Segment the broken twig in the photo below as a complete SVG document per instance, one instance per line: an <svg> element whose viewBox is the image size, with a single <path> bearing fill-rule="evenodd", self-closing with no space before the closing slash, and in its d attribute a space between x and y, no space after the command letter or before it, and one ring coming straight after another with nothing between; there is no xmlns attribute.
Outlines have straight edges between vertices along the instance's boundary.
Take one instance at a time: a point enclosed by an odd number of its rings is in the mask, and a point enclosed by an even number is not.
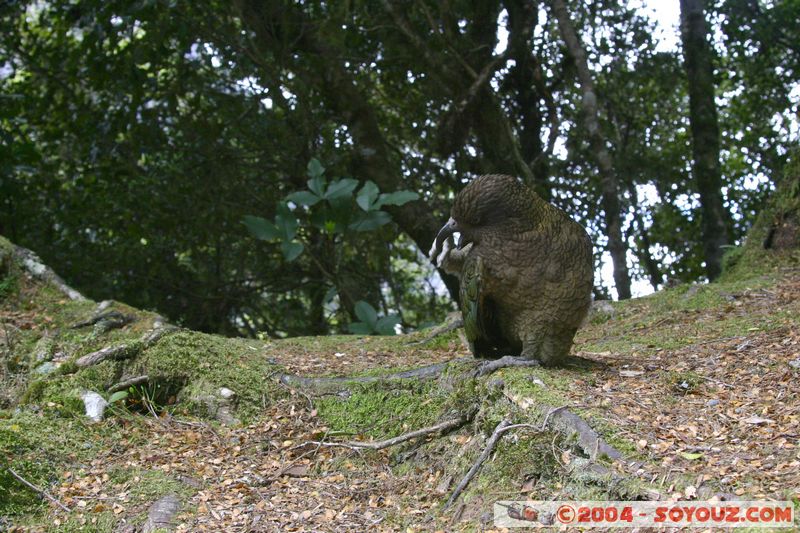
<svg viewBox="0 0 800 533"><path fill-rule="evenodd" d="M339 442L307 441L294 448L299 448L312 444L317 446L317 449L322 446L331 447L342 447L357 450L367 449L376 450L380 450L397 445L412 439L435 433L442 433L462 426L470 421L474 416L475 412L474 410L457 418L446 420L437 424L406 433L386 440L374 442L351 441L347 442Z"/></svg>
<svg viewBox="0 0 800 533"><path fill-rule="evenodd" d="M453 504L476 474L482 465L491 454L496 446L500 438L503 434L511 425L510 420L503 419L497 426L487 442L486 446L481 454L461 481L449 498L444 507L446 510Z"/></svg>
<svg viewBox="0 0 800 533"><path fill-rule="evenodd" d="M6 469L14 478L27 487L58 506L64 511L69 513L70 509L46 491L34 485L25 479L10 467L6 467Z"/></svg>

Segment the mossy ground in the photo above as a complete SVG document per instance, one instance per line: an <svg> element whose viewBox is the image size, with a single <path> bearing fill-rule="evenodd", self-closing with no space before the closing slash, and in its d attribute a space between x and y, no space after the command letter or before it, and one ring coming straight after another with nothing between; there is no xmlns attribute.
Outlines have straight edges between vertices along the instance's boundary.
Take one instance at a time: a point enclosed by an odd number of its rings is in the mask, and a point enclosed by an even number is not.
<svg viewBox="0 0 800 533"><path fill-rule="evenodd" d="M502 418L538 426L544 420L539 406L570 406L638 468L627 472L625 461L612 465L635 483L657 482L677 493L701 479L703 486L745 497L796 497L800 489L783 469L792 468L792 443L780 436L796 424L778 406L792 412L797 374L786 362L799 357L800 275L796 253L771 254L755 268L738 265L715 284L675 287L646 298L613 304L614 313L594 318L578 335L574 359L564 368L504 369L482 380L464 379L470 360L451 365L439 380L362 383L348 386L347 393L318 395L278 385L271 375L286 371L307 376L378 375L467 356L457 330L426 341L427 332L395 337L335 336L261 342L177 330L129 361L107 361L81 371L73 363L78 357L106 346L135 342L153 326L155 315L114 302L113 309L137 317L130 325L106 332L70 326L93 315L96 303L71 301L55 289L34 280L3 258L0 240L0 317L6 326L0 333L4 410L0 411L0 461L75 509L67 516L43 502L0 468L0 513L9 524L47 531L114 531L122 524L141 525L148 504L169 492L178 493L184 504L178 519L185 532L245 527L258 515L261 527L330 530L346 527L366 529L481 529L481 518L496 498L617 498L631 494L597 479L576 478L568 469L581 455L569 438L529 429L509 433L462 497L461 522L451 524L452 512L440 509L443 501L484 448L487 437ZM122 378L140 374L152 377L147 394L170 416L131 415L119 404L102 424L86 424L79 395L85 388L103 393ZM475 409L475 419L461 430L376 452L329 447L307 442L389 438L454 416ZM212 393L222 386L236 391L234 414L244 425L227 428L209 419L198 393ZM55 373L37 374L39 351L62 365ZM761 463L761 469L725 467L736 458L735 464ZM776 421L748 425L753 416Z"/></svg>

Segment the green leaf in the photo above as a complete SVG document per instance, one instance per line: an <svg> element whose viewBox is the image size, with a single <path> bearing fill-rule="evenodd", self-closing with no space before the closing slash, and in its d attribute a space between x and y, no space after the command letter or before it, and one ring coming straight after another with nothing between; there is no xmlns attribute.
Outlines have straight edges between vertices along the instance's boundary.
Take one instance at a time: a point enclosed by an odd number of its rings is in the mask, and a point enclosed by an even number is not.
<svg viewBox="0 0 800 533"><path fill-rule="evenodd" d="M350 196L358 185L358 181L351 178L344 178L336 181L332 181L325 192L324 197L329 200L334 200L349 196Z"/></svg>
<svg viewBox="0 0 800 533"><path fill-rule="evenodd" d="M307 166L307 174L311 179L317 178L321 178L325 171L325 166L324 168L317 158L312 158L309 162ZM312 189L312 191L320 195L322 193L318 193Z"/></svg>
<svg viewBox="0 0 800 533"><path fill-rule="evenodd" d="M385 205L393 205L400 206L411 201L419 199L420 195L415 192L407 190L403 190L390 193L381 194L377 203L379 207Z"/></svg>
<svg viewBox="0 0 800 533"><path fill-rule="evenodd" d="M700 458L704 455L701 453L697 453L681 452L681 456L688 460L695 460Z"/></svg>
<svg viewBox="0 0 800 533"><path fill-rule="evenodd" d="M286 200L294 203L298 205L312 206L318 203L322 198L314 193L307 191L298 191L287 195Z"/></svg>
<svg viewBox="0 0 800 533"><path fill-rule="evenodd" d="M354 311L358 319L369 325L372 331L376 331L377 317L377 312L368 302L362 300L355 302Z"/></svg>
<svg viewBox="0 0 800 533"><path fill-rule="evenodd" d="M268 241L277 239L281 237L281 233L277 227L272 223L265 219L257 216L245 215L243 218L243 222L251 234L258 239Z"/></svg>
<svg viewBox="0 0 800 533"><path fill-rule="evenodd" d="M376 325L376 329L380 335L395 335L396 333L395 326L401 323L401 318L397 315L389 315L379 319Z"/></svg>
<svg viewBox="0 0 800 533"><path fill-rule="evenodd" d="M355 334L364 335L368 335L374 333L374 330L367 324L363 322L356 322L348 325L348 329L351 333Z"/></svg>
<svg viewBox="0 0 800 533"><path fill-rule="evenodd" d="M128 398L129 394L127 391L123 390L124 391L118 391L111 395L111 396L108 401L108 403L112 404L121 400L124 400Z"/></svg>
<svg viewBox="0 0 800 533"><path fill-rule="evenodd" d="M377 207L373 207L379 194L379 190L376 184L370 180L365 183L360 190L356 198L356 202L362 210L369 211L372 209L377 209Z"/></svg>
<svg viewBox="0 0 800 533"><path fill-rule="evenodd" d="M361 215L347 227L352 230L361 232L374 230L390 222L392 217L385 211L370 211Z"/></svg>
<svg viewBox="0 0 800 533"><path fill-rule="evenodd" d="M280 236L284 241L288 242L293 240L297 232L298 222L294 215L285 213L276 215L275 220L277 226L281 233Z"/></svg>
<svg viewBox="0 0 800 533"><path fill-rule="evenodd" d="M308 187L311 192L320 197L323 197L326 181L323 177L320 176L309 179L307 182Z"/></svg>
<svg viewBox="0 0 800 533"><path fill-rule="evenodd" d="M289 242L285 240L281 245L281 250L283 254L286 261L290 262L297 258L302 252L304 248L303 244L296 241Z"/></svg>

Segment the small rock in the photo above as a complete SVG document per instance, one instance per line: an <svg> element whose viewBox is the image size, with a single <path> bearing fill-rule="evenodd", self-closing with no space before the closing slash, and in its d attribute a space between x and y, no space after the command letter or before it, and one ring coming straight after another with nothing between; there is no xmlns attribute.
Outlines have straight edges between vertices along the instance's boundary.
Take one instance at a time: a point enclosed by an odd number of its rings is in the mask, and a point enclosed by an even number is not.
<svg viewBox="0 0 800 533"><path fill-rule="evenodd" d="M544 387L546 386L545 384L540 378L536 377L532 377L530 380L532 383L538 386Z"/></svg>
<svg viewBox="0 0 800 533"><path fill-rule="evenodd" d="M800 358L793 360L788 363L790 367L797 369L800 369Z"/></svg>
<svg viewBox="0 0 800 533"><path fill-rule="evenodd" d="M229 400L235 397L236 393L230 389L225 387L221 387L218 392L220 396L224 399Z"/></svg>
<svg viewBox="0 0 800 533"><path fill-rule="evenodd" d="M229 389L223 387L215 394L201 394L193 397L192 401L199 403L204 405L209 416L214 418L225 425L232 426L239 425L240 421L232 415L233 403L232 397L235 397L235 393ZM233 395L229 397L224 396L229 393Z"/></svg>
<svg viewBox="0 0 800 533"><path fill-rule="evenodd" d="M622 377L636 377L644 374L644 371L638 370L621 370L618 374Z"/></svg>
<svg viewBox="0 0 800 533"><path fill-rule="evenodd" d="M706 405L712 407L717 405L721 402L717 399L711 399L706 402Z"/></svg>
<svg viewBox="0 0 800 533"><path fill-rule="evenodd" d="M51 373L57 369L59 365L51 361L46 361L35 368L34 372L40 375L46 375Z"/></svg>
<svg viewBox="0 0 800 533"><path fill-rule="evenodd" d="M173 518L177 513L180 507L180 502L176 494L168 494L152 504L148 510L148 518L142 528L142 533L151 533L157 530L164 529L171 529L171 523Z"/></svg>
<svg viewBox="0 0 800 533"><path fill-rule="evenodd" d="M491 389L502 389L506 386L504 380L500 379L494 379L488 383L488 387Z"/></svg>
<svg viewBox="0 0 800 533"><path fill-rule="evenodd" d="M188 486L196 489L200 489L203 485L201 481L196 478L189 476L180 475L176 477L179 481Z"/></svg>
<svg viewBox="0 0 800 533"><path fill-rule="evenodd" d="M99 422L103 420L105 408L108 406L108 402L98 393L91 391L87 391L81 396L85 406L86 416L95 422Z"/></svg>

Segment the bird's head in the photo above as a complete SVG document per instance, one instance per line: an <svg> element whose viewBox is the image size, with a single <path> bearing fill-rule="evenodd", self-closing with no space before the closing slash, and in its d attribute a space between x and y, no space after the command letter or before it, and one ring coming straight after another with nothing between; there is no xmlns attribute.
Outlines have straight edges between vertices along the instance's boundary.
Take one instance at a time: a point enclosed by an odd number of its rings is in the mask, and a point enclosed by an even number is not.
<svg viewBox="0 0 800 533"><path fill-rule="evenodd" d="M532 191L515 178L505 175L485 175L477 178L468 184L456 197L451 213L451 217L438 233L434 246L436 250L440 249L445 240L458 231L461 235L457 247L461 248L472 242L477 244L486 232L529 226L532 222L532 213L537 197Z"/></svg>

